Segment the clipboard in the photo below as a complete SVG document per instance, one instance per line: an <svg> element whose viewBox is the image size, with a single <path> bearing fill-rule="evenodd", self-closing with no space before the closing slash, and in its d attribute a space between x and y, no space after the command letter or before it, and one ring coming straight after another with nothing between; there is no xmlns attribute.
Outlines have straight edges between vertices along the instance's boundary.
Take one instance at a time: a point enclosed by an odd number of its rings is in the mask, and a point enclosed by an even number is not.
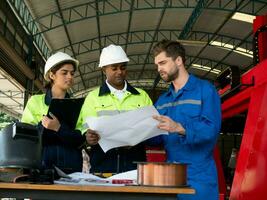
<svg viewBox="0 0 267 200"><path fill-rule="evenodd" d="M79 115L80 111L84 101L84 98L67 98L63 99L52 99L48 110L48 111L47 115L48 117L50 112L58 118L59 122L63 122L67 124L71 129L75 129L76 125Z"/></svg>

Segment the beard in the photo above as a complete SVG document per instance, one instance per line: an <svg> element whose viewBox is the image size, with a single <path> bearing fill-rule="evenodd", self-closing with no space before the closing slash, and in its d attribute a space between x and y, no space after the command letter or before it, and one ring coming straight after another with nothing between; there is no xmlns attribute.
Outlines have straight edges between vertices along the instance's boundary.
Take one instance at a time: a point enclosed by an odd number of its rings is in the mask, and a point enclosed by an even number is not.
<svg viewBox="0 0 267 200"><path fill-rule="evenodd" d="M168 82L170 82L174 80L179 77L179 71L178 66L175 65L175 66L174 70L170 71L169 73L165 72L165 74L160 73L160 75L163 80L163 81Z"/></svg>

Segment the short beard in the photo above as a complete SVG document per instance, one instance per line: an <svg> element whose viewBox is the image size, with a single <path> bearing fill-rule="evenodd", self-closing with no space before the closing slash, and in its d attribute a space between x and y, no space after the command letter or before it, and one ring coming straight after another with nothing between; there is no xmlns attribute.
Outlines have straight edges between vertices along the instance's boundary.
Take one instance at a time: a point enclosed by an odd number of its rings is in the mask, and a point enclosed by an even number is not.
<svg viewBox="0 0 267 200"><path fill-rule="evenodd" d="M177 66L176 67L176 71L171 74L168 74L166 78L167 79L162 79L166 82L170 82L174 80L178 77L179 77L179 70Z"/></svg>

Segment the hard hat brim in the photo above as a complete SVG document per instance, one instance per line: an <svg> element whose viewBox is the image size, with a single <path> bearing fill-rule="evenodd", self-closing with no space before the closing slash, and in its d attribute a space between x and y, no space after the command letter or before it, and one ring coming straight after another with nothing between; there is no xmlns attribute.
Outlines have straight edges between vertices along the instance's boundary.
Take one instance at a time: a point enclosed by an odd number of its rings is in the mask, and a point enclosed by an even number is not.
<svg viewBox="0 0 267 200"><path fill-rule="evenodd" d="M54 64L46 73L44 76L44 78L46 81L50 81L49 76L49 72L56 66L63 63L70 62L74 64L75 69L77 69L79 65L79 61L75 59L68 59L70 60L65 60L55 63Z"/></svg>
<svg viewBox="0 0 267 200"><path fill-rule="evenodd" d="M106 62L102 63L99 63L98 67L101 68L102 68L109 65L114 64L122 63L129 62L129 59L127 58L123 59L119 60L121 61L115 60L110 60Z"/></svg>

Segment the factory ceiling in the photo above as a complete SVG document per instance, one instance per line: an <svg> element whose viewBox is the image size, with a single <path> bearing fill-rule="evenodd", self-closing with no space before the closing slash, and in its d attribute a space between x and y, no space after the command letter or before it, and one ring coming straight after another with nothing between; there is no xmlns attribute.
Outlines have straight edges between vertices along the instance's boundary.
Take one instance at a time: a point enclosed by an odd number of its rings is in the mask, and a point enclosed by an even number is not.
<svg viewBox="0 0 267 200"><path fill-rule="evenodd" d="M122 45L130 59L128 66L128 80L135 86L151 90L158 75L151 54L151 49L156 42L165 39L177 40L184 44L187 54L186 66L189 72L199 77L213 82L219 73L230 66L238 66L242 74L253 67L253 20L255 16L267 14L267 2L263 0L143 0L52 0L47 1L39 0L6 0L1 2L0 13L1 30L0 35L2 39L8 41L11 49L14 49L26 67L17 67L22 75L9 72L4 61L0 62L1 69L0 74L0 108L14 112L19 116L22 112L25 95L25 91L41 91L42 76L45 60L53 53L60 51L66 52L80 61L80 65L75 76L75 84L71 91L75 97L86 95L93 88L100 85L104 78L98 67L99 57L102 48L110 44ZM9 52L2 44L0 57L10 56L14 54ZM160 80L155 89L164 90L168 85ZM23 65L14 62L14 67ZM11 81L12 76L15 80Z"/></svg>

